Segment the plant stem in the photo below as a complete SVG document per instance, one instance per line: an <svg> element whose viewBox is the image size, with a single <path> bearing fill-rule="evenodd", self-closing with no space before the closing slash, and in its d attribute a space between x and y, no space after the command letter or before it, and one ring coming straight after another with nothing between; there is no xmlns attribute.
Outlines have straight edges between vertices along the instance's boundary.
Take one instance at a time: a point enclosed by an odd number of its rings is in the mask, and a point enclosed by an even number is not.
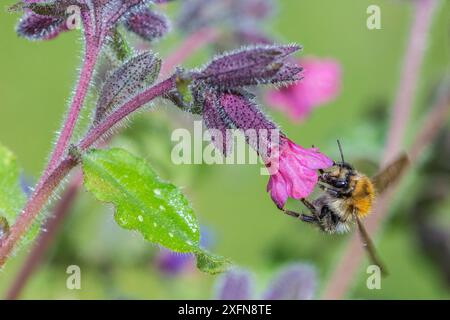
<svg viewBox="0 0 450 320"><path fill-rule="evenodd" d="M87 149L117 124L126 117L148 102L159 96L163 95L171 90L175 87L175 76L173 76L144 91L140 94L126 103L121 107L107 117L99 124L87 133L85 137L78 145L79 149L83 151Z"/></svg>
<svg viewBox="0 0 450 320"><path fill-rule="evenodd" d="M419 77L420 68L422 64L427 43L427 36L433 20L433 15L438 5L438 0L419 0L414 2L414 20L412 24L399 86L396 99L393 107L394 111L390 125L384 154L380 165L383 167L398 155L401 151L407 124L409 120ZM351 287L359 267L362 262L365 253L358 234L354 234L347 246L324 291L323 299L342 299ZM396 186L393 186L384 194L380 196L374 209L373 214L368 217L365 222L366 228L369 234L374 234L379 228L383 219L389 214L389 206L392 200ZM434 136L430 134L428 144ZM416 155L418 151L413 151Z"/></svg>
<svg viewBox="0 0 450 320"><path fill-rule="evenodd" d="M9 289L5 295L5 299L10 300L17 299L31 276L41 261L51 242L65 218L68 214L79 191L82 183L82 175L79 171L73 178L67 187L63 195L54 208L52 217L48 218L45 225L45 230L42 230L31 252L24 263L22 268Z"/></svg>
<svg viewBox="0 0 450 320"><path fill-rule="evenodd" d="M220 34L218 30L211 28L203 28L189 35L175 51L165 59L161 69L161 77L166 77L172 72L174 67L179 65L189 57L206 45L214 41Z"/></svg>
<svg viewBox="0 0 450 320"><path fill-rule="evenodd" d="M3 266L7 259L18 242L31 226L38 214L46 204L49 198L53 193L53 192L59 185L63 179L78 162L69 156L59 163L55 169L46 177L42 183L40 183L32 195L30 199L12 227L8 236L0 242L0 267Z"/></svg>
<svg viewBox="0 0 450 320"><path fill-rule="evenodd" d="M354 278L359 266L364 258L365 253L358 234L355 234L351 239L329 283L324 292L323 299L342 299L348 291L353 282ZM437 136L440 130L446 123L450 114L450 88L447 88L447 94L442 96L426 117L425 121L420 132L418 133L410 150L409 154L412 167L418 160L426 147L428 147ZM388 212L396 191L400 183L396 183L379 198L376 206L372 215L368 217L365 224L367 231L371 234L376 233L380 227L383 219Z"/></svg>
<svg viewBox="0 0 450 320"><path fill-rule="evenodd" d="M53 218L46 222L45 230L41 231L40 236L15 279L12 285L9 289L5 297L10 300L19 298L21 292L41 261L43 256L51 243L57 230L62 224L75 200L81 185L80 181L82 178L81 174L73 177L70 182L62 197L57 203L53 214ZM203 29L190 36L171 54L165 59L161 76L165 76L176 66L182 63L202 47L214 40L219 33L212 29L208 31Z"/></svg>
<svg viewBox="0 0 450 320"><path fill-rule="evenodd" d="M4 265L9 256L21 238L29 229L43 207L47 204L48 200L55 190L72 169L78 164L78 160L74 159L69 154L61 161L51 173L43 177L23 210L10 230L9 235L0 242L0 268ZM157 84L144 91L114 112L98 125L88 132L84 139L78 145L79 149L85 151L95 143L106 133L123 119L139 108L155 98L163 95L175 87L175 75L168 79Z"/></svg>
<svg viewBox="0 0 450 320"><path fill-rule="evenodd" d="M390 130L388 134L387 141L381 165L385 165L396 158L402 145L411 112L413 106L419 80L421 66L422 66L425 52L427 47L427 41L428 35L439 0L416 0L414 3L414 20L411 27L409 41L405 53L404 61L399 86L393 107L393 112L390 123Z"/></svg>
<svg viewBox="0 0 450 320"><path fill-rule="evenodd" d="M56 143L55 148L52 154L47 168L44 173L44 177L50 173L57 165L64 155L69 145L81 110L90 86L100 48L92 43L92 41L87 41L84 56L83 64L75 92L74 96L73 96L69 111L60 134Z"/></svg>

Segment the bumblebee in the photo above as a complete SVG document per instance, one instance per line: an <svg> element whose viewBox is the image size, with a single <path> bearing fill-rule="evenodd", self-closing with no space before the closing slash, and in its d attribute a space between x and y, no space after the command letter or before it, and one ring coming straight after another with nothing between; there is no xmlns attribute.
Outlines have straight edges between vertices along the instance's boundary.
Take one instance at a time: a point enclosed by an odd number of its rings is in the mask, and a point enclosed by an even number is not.
<svg viewBox="0 0 450 320"><path fill-rule="evenodd" d="M331 234L348 232L354 224L356 224L370 256L371 260L382 268L382 264L378 260L375 249L361 220L365 217L370 214L371 210L378 195L388 188L388 186L397 180L409 163L408 157L404 154L394 161L372 178L358 171L350 164L345 162L341 146L337 140L342 162L335 163L331 169L324 171L320 171L318 187L322 190L322 194L315 200L311 202L305 198L300 200L310 212L312 214L305 214L287 210L282 210L287 214L300 219L305 222L313 224L319 227L323 232Z"/></svg>

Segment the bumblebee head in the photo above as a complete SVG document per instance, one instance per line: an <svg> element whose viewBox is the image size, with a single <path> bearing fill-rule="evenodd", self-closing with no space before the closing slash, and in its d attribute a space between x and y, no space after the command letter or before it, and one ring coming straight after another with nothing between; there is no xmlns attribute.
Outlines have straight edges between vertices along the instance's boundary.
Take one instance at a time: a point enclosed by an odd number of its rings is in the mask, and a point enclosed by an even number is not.
<svg viewBox="0 0 450 320"><path fill-rule="evenodd" d="M341 145L339 140L336 141L338 145L341 157L341 162L334 162L334 165L331 170L323 172L320 177L322 181L336 188L345 189L349 187L351 178L356 175L354 167L350 163L345 162L343 154Z"/></svg>

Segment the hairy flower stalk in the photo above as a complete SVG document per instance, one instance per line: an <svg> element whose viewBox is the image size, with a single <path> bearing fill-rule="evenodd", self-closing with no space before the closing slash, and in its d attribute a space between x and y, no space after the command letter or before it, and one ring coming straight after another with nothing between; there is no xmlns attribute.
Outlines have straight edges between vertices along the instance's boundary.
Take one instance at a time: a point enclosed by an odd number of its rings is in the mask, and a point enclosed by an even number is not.
<svg viewBox="0 0 450 320"><path fill-rule="evenodd" d="M53 169L49 175L43 177L41 181L36 188L21 214L18 217L15 223L11 228L8 237L1 239L0 244L0 267L3 266L12 251L21 238L27 231L35 220L38 214L47 203L50 197L61 182L78 163L79 159L74 158L72 155L67 155L63 160L59 161L57 166ZM87 133L85 137L75 148L77 150L86 150L118 123L133 112L155 98L164 95L174 88L175 83L174 76L145 90L137 96L123 105L115 111Z"/></svg>
<svg viewBox="0 0 450 320"><path fill-rule="evenodd" d="M36 271L50 245L53 240L55 235L61 227L64 221L76 200L76 195L81 187L82 181L81 171L79 175L72 176L66 189L53 210L52 218L46 222L33 248L29 254L26 263L24 263L15 280L9 289L5 297L9 300L13 300L20 296L28 281ZM216 30L212 29L200 30L186 39L171 53L165 58L159 76L162 79L166 78L175 66L179 65L203 46L207 45L211 41L219 34ZM178 263L178 269L180 261L184 268L190 261L194 266L195 258L192 254L187 262L181 258L183 255L178 253L174 253L166 255L164 250L160 253L169 259L175 257ZM4 230L0 235L0 239L9 233L9 226L6 220L0 219L0 230ZM173 269L173 261L169 261L170 269ZM203 230L202 235L202 241L205 233Z"/></svg>
<svg viewBox="0 0 450 320"><path fill-rule="evenodd" d="M17 29L42 33L48 24L36 23L39 19L47 21L49 17L54 18L52 29L45 32L57 30L56 23L68 5L77 5L80 11L85 41L85 55L79 81L64 125L49 164L30 199L10 230L7 237L3 237L0 243L0 267L4 263L19 240L29 228L62 180L79 162L82 154L101 139L126 117L156 97L169 97L183 109L203 114L209 129L237 129L243 132L248 142L258 153L270 169L272 175L269 187L273 200L279 207L283 206L288 197L298 198L312 192L314 181L311 176L317 175L314 170L327 167L331 161L314 149L304 149L291 141L261 112L252 95L245 89L249 86L264 84L283 86L300 80L302 68L287 61L287 57L301 48L295 45L281 46L258 46L244 49L218 57L200 71L181 72L147 89L145 84L148 79L152 82L158 77L160 62L152 53L143 53L128 60L105 81L98 103L92 126L81 141L75 146L69 147L78 118L90 85L97 58L109 37L113 37L118 23L125 20L127 28L150 39L147 28L155 27L154 35L162 35L162 20L149 12L147 7L148 1L138 0L57 0L50 2L25 3L24 7L34 13L32 22L36 28ZM180 85L184 81L191 93L190 98L180 91ZM42 36L42 40L53 38L57 34L49 32L52 36ZM292 168L301 169L298 174L291 174ZM280 171L274 171L274 164L280 164ZM219 144L224 152L227 145ZM145 19L155 19L152 24ZM20 25L27 25L23 19ZM306 179L307 183L297 183ZM275 159L274 155L281 156Z"/></svg>
<svg viewBox="0 0 450 320"><path fill-rule="evenodd" d="M124 0L120 1L106 0L57 0L53 1L27 0L21 3L22 8L26 11L17 28L18 34L27 38L38 40L46 40L56 37L60 31L66 30L63 24L69 26L67 19L67 8L74 5L79 9L83 30L85 45L85 50L83 64L68 114L49 162L30 199L6 238L2 239L0 243L0 266L3 265L15 245L29 228L37 216L61 181L77 163L78 160L69 155L65 157L91 82L97 59L107 39L114 30L116 24L129 14L144 10L149 1L141 0ZM157 90L146 90L134 100L134 104L128 104L132 108L123 110L119 108L117 111L123 111L109 122L98 130L92 129L92 136L88 132L85 147L86 149L124 117L167 89L167 81L160 86L155 86ZM53 18L53 24L48 24L49 18Z"/></svg>
<svg viewBox="0 0 450 320"><path fill-rule="evenodd" d="M146 5L152 1L142 0L123 0L119 1L105 0L66 0L40 1L28 0L23 2L24 14L17 28L18 35L35 40L48 40L57 36L60 32L76 28L76 24L71 19L80 19L82 23L85 44L83 64L67 117L57 141L47 169L44 176L48 175L65 153L69 145L82 107L88 92L98 57L107 39L115 29L117 24L123 20L129 29L148 40L161 36L167 31L165 17L151 13ZM71 17L69 13L72 8L78 8L80 16Z"/></svg>

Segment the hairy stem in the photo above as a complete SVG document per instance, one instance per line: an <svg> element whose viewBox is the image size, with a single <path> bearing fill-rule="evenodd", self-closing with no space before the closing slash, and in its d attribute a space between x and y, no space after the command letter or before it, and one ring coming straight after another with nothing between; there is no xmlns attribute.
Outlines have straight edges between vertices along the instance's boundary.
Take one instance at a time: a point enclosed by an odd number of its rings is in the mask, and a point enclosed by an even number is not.
<svg viewBox="0 0 450 320"><path fill-rule="evenodd" d="M8 291L5 297L7 299L16 299L20 296L21 292L41 261L43 256L50 245L55 235L73 204L80 189L82 176L77 174L71 180L61 199L58 202L53 212L53 217L46 222L45 230L41 231L39 238L31 251L22 267ZM166 76L174 67L183 63L188 58L217 37L218 32L213 29L203 29L190 36L171 54L166 58L162 68L161 77Z"/></svg>
<svg viewBox="0 0 450 320"><path fill-rule="evenodd" d="M25 207L10 230L9 235L0 242L0 267L3 266L13 250L22 237L29 229L41 210L47 203L50 197L61 182L79 162L70 155L63 158L51 173L44 177L38 185ZM123 119L128 116L139 108L155 98L163 95L175 87L175 75L168 79L157 84L144 91L114 112L98 125L88 132L84 139L78 144L78 148L83 151L87 150L91 146L106 133Z"/></svg>
<svg viewBox="0 0 450 320"><path fill-rule="evenodd" d="M11 227L9 235L0 242L0 267L3 266L9 256L16 245L31 226L35 220L38 214L46 204L53 192L59 185L64 177L69 173L72 168L76 166L77 161L70 157L68 157L61 161L56 167L35 190L21 213L12 227Z"/></svg>
<svg viewBox="0 0 450 320"><path fill-rule="evenodd" d="M104 135L117 124L126 117L148 102L159 96L163 95L171 90L175 87L175 76L173 76L168 79L161 82L157 85L150 88L144 91L140 94L126 103L121 107L107 117L95 127L88 132L86 136L78 145L81 151L84 151Z"/></svg>
<svg viewBox="0 0 450 320"><path fill-rule="evenodd" d="M427 43L427 36L433 20L433 15L438 5L439 0L420 0L414 2L414 20L411 27L410 35L408 45L405 54L404 63L401 75L400 82L395 101L384 154L381 163L382 167L392 160L401 152L403 141L413 105L421 66L422 64ZM323 295L324 299L342 299L351 287L365 254L359 235L355 234L351 239L346 248L326 287ZM382 222L389 212L389 205L393 198L395 188L393 187L384 194L380 196L374 209L372 215L367 218L365 224L369 234L374 234L379 228Z"/></svg>
<svg viewBox="0 0 450 320"><path fill-rule="evenodd" d="M73 96L69 111L58 139L46 170L44 176L50 173L57 165L64 155L69 145L81 110L88 92L91 81L94 71L100 48L92 43L92 41L87 41L84 57L83 64L74 96Z"/></svg>
<svg viewBox="0 0 450 320"><path fill-rule="evenodd" d="M61 198L56 205L53 211L53 216L47 219L45 226L45 230L42 230L31 252L28 256L21 269L5 296L5 299L10 300L18 299L22 290L33 273L41 261L48 248L51 244L52 240L60 227L63 221L70 211L70 209L80 189L82 182L82 175L79 171L70 182Z"/></svg>

